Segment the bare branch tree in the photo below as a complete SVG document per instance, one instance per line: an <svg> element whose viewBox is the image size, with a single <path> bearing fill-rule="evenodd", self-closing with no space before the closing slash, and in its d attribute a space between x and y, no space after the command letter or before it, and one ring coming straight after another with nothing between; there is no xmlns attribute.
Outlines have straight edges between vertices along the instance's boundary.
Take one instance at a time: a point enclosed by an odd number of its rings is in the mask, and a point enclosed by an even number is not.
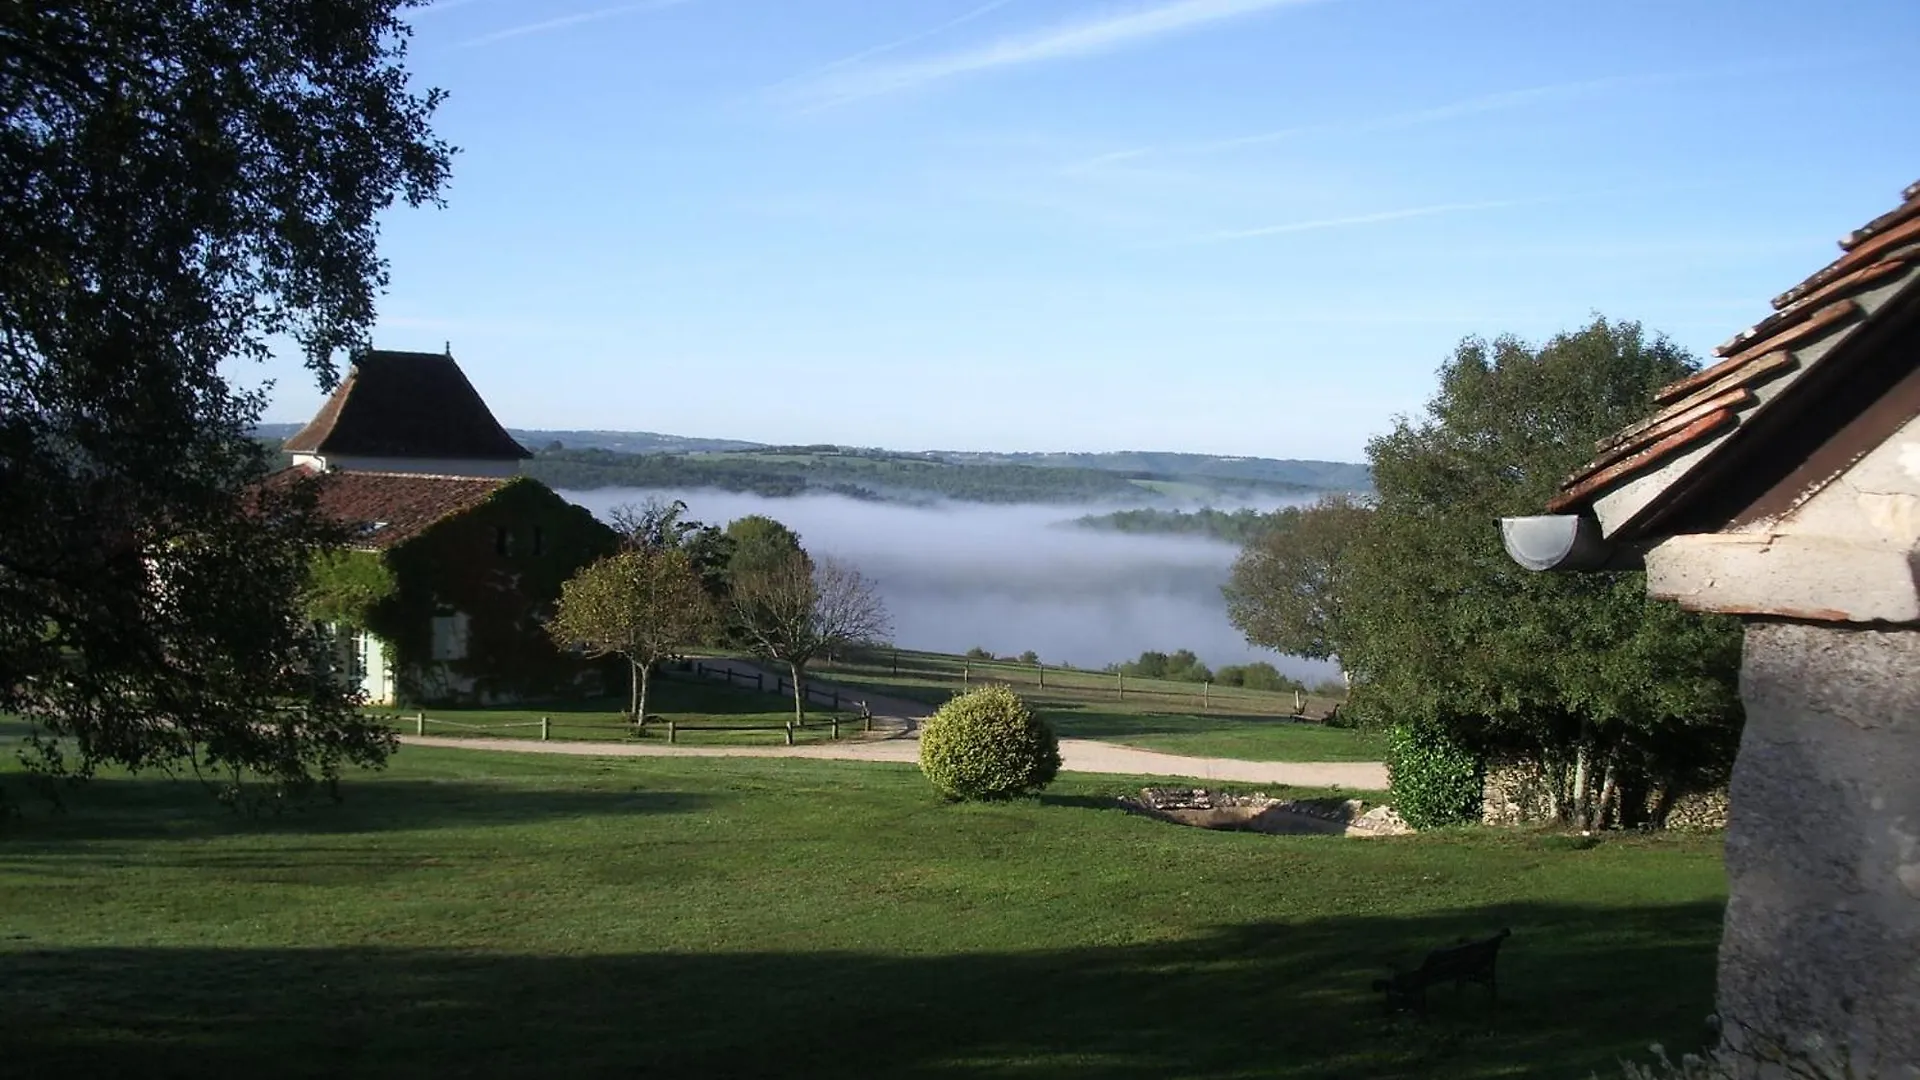
<svg viewBox="0 0 1920 1080"><path fill-rule="evenodd" d="M830 650L883 642L891 633L891 620L872 583L848 564L828 558L811 559L796 551L767 565L742 572L732 583L731 603L734 620L750 650L765 660L787 664L792 676L796 722L805 721L805 669L814 658Z"/></svg>

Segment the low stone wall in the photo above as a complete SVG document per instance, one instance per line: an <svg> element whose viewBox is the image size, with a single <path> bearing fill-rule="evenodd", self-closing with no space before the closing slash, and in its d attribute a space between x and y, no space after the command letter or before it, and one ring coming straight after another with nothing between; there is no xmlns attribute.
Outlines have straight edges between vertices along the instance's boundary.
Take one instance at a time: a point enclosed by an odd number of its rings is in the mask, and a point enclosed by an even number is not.
<svg viewBox="0 0 1920 1080"><path fill-rule="evenodd" d="M1500 759L1488 763L1483 786L1482 824L1510 827L1554 823L1559 795L1571 786L1566 770L1524 759ZM1728 797L1724 782L1708 788L1679 795L1669 809L1665 825L1669 829L1714 830L1726 828Z"/></svg>
<svg viewBox="0 0 1920 1080"><path fill-rule="evenodd" d="M1728 821L1729 801L1728 790L1723 786L1714 789L1685 794L1676 799L1668 814L1666 827L1670 829L1707 831L1726 829Z"/></svg>
<svg viewBox="0 0 1920 1080"><path fill-rule="evenodd" d="M1565 780L1548 767L1538 762L1521 759L1500 759L1488 763L1485 774L1481 818L1483 825L1514 826L1550 822L1555 819L1556 793Z"/></svg>

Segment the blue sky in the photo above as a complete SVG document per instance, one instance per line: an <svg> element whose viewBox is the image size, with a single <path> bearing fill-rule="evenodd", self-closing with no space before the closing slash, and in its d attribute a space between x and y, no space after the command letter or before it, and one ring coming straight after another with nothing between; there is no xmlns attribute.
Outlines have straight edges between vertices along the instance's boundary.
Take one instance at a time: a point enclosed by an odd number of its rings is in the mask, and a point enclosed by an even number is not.
<svg viewBox="0 0 1920 1080"><path fill-rule="evenodd" d="M956 449L1156 449L1353 460L1396 413L1418 410L1451 346L1466 334L1546 336L1600 313L1638 320L1702 354L1765 312L1767 299L1834 257L1836 237L1889 207L1920 172L1920 134L1908 117L1920 90L1920 3L1862 0L1831 8L1772 0L446 0L412 14L416 80L450 91L438 129L460 148L445 210L395 210L382 236L393 273L374 338L381 348L451 349L503 421L518 427L631 429L763 440ZM321 395L291 362L273 365L271 420L305 420Z"/></svg>

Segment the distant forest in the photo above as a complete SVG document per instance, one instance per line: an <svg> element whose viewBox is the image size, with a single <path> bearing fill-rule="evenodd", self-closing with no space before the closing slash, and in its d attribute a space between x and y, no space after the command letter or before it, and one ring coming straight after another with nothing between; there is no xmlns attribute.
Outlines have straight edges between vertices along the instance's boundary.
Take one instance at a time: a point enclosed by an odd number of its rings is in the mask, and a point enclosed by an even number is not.
<svg viewBox="0 0 1920 1080"><path fill-rule="evenodd" d="M1250 509L1223 511L1211 508L1188 511L1143 508L1082 517L1073 522L1078 527L1129 533L1187 535L1204 536L1242 545L1256 538L1272 526L1271 515Z"/></svg>
<svg viewBox="0 0 1920 1080"><path fill-rule="evenodd" d="M821 446L765 448L761 450L686 454L631 454L599 449L577 449L547 445L523 471L556 488L577 490L608 487L717 489L780 497L820 492L876 501L905 502L948 500L982 503L1141 503L1171 499L1155 485L1172 484L1217 496L1252 498L1311 493L1312 489L1276 481L1228 480L1182 475L1133 473L1077 467L989 463L955 463L927 455Z"/></svg>
<svg viewBox="0 0 1920 1080"><path fill-rule="evenodd" d="M513 429L511 434L536 454L523 471L555 488L717 489L779 498L815 492L873 501L916 503L948 500L983 503L1139 504L1238 500L1263 501L1330 490L1368 490L1371 482L1366 467L1348 463L1228 457L1166 452L1003 454L948 451L906 452L827 445L785 446L638 432ZM1128 519L1110 526L1128 531L1207 532L1239 526L1167 520ZM294 433L299 424L265 424L256 429L259 438L278 441Z"/></svg>

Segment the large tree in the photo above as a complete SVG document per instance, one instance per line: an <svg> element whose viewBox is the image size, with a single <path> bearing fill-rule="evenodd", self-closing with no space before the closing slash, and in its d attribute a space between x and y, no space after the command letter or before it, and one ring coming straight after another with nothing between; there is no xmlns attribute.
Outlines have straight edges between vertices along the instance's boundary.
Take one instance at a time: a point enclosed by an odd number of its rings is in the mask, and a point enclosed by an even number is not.
<svg viewBox="0 0 1920 1080"><path fill-rule="evenodd" d="M738 571L732 581L730 603L732 619L748 649L764 660L786 664L792 676L796 722L805 721L805 670L813 659L831 650L881 643L891 632L890 618L872 583L847 564L831 559L814 560L798 550L775 560Z"/></svg>
<svg viewBox="0 0 1920 1080"><path fill-rule="evenodd" d="M407 31L394 0L42 0L0 5L0 327L0 711L18 712L67 743L42 742L41 766L85 773L104 761L139 767L189 761L235 780L254 770L292 787L335 776L343 762L380 763L392 744L382 727L356 717L346 689L323 676L322 648L297 601L307 565L322 542L308 492L254 492L270 461L250 434L265 397L229 383L222 364L266 358L274 341L296 342L323 387L335 380L335 355L364 340L386 270L376 251L379 214L399 196L413 205L436 201L452 152L427 126L440 95L413 91L403 66Z"/></svg>
<svg viewBox="0 0 1920 1080"><path fill-rule="evenodd" d="M584 567L564 584L555 614L548 624L549 634L563 647L580 647L590 656L620 655L628 661L631 672L630 710L636 724L644 729L651 672L656 665L711 637L716 625L714 609L688 553L675 548L629 548Z"/></svg>
<svg viewBox="0 0 1920 1080"><path fill-rule="evenodd" d="M1392 722L1436 726L1471 746L1570 761L1572 778L1561 811L1590 825L1608 816L1622 779L1638 776L1669 789L1691 765L1723 751L1740 720L1736 683L1741 631L1732 620L1692 614L1646 599L1641 573L1554 575L1527 572L1505 555L1497 521L1504 516L1538 513L1566 476L1595 453L1595 442L1648 412L1654 389L1697 368L1694 358L1664 339L1647 337L1637 324L1600 320L1536 346L1511 338L1465 340L1441 371L1439 389L1420 418L1404 418L1367 448L1378 496L1362 539L1341 555L1338 631L1330 644L1354 679L1356 705Z"/></svg>
<svg viewBox="0 0 1920 1080"><path fill-rule="evenodd" d="M1370 509L1350 495L1333 493L1310 506L1285 508L1268 515L1260 532L1248 542L1234 564L1225 593L1231 620L1248 642L1288 654L1320 659L1338 657L1343 587L1340 576L1344 553L1360 537L1370 517Z"/></svg>

